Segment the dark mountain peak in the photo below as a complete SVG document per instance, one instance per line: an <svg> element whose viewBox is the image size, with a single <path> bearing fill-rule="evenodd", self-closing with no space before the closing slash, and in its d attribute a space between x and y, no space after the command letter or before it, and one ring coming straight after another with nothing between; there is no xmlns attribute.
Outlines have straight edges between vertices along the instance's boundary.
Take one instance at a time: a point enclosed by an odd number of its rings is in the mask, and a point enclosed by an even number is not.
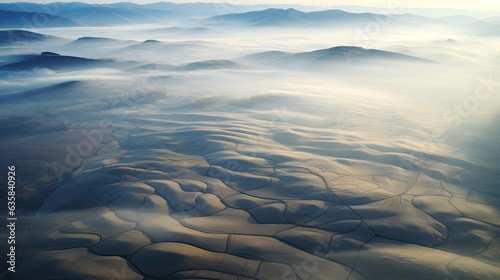
<svg viewBox="0 0 500 280"><path fill-rule="evenodd" d="M345 11L338 9L331 9L327 10L314 12L309 13L312 14L326 14L333 15L348 14L352 14ZM365 12L364 14L366 14Z"/></svg>
<svg viewBox="0 0 500 280"><path fill-rule="evenodd" d="M323 61L349 58L347 59L362 62L368 60L393 61L403 61L424 62L426 63L433 62L428 60L395 52L373 49L368 49L356 46L335 46L335 47L307 52L299 53L293 56L302 59L321 60Z"/></svg>
<svg viewBox="0 0 500 280"><path fill-rule="evenodd" d="M335 46L327 49L322 49L309 52L305 52L307 53L326 54L355 54L365 52L370 50L361 47L353 46Z"/></svg>
<svg viewBox="0 0 500 280"><path fill-rule="evenodd" d="M160 41L151 39L147 39L149 40L145 40L142 44L154 44L161 43Z"/></svg>
<svg viewBox="0 0 500 280"><path fill-rule="evenodd" d="M43 52L42 51L41 56L60 56L60 54L52 52L51 52L45 51L47 52Z"/></svg>
<svg viewBox="0 0 500 280"><path fill-rule="evenodd" d="M354 46L335 46L328 49L327 50L337 51L352 50L361 51L366 50L368 50L362 47Z"/></svg>
<svg viewBox="0 0 500 280"><path fill-rule="evenodd" d="M293 8L290 8L286 9L281 9L287 12L288 13L294 12L299 13L303 13L303 12Z"/></svg>
<svg viewBox="0 0 500 280"><path fill-rule="evenodd" d="M116 41L116 40L108 38L102 37L81 37L74 41L75 42L84 42L82 43L89 42L107 42Z"/></svg>
<svg viewBox="0 0 500 280"><path fill-rule="evenodd" d="M203 32L210 31L210 29L205 27L194 27L189 29L192 31L195 32Z"/></svg>
<svg viewBox="0 0 500 280"><path fill-rule="evenodd" d="M293 8L284 9L276 8L271 8L261 11L262 13L271 14L277 14L275 15L284 14L294 14L292 13L299 14L304 14L304 12L297 10ZM256 11L256 13L259 13L259 11Z"/></svg>
<svg viewBox="0 0 500 280"><path fill-rule="evenodd" d="M345 54L346 53L365 53L374 51L378 51L380 50L372 49L367 49L362 47L356 46L336 46L326 49L322 49L314 51L312 52L321 52L334 54L341 53Z"/></svg>
<svg viewBox="0 0 500 280"><path fill-rule="evenodd" d="M218 59L220 60L212 60L200 61L194 62L184 66L183 69L186 70L194 70L213 69L233 69L240 68L243 66L230 60Z"/></svg>

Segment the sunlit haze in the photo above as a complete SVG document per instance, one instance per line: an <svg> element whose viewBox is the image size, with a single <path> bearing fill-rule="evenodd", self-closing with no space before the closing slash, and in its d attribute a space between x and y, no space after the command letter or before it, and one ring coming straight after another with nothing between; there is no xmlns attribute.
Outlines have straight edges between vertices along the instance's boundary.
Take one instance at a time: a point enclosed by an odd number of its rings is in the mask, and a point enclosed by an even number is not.
<svg viewBox="0 0 500 280"><path fill-rule="evenodd" d="M129 3L98 5L98 0L72 4L0 3L0 271L2 280L36 279L107 280L181 279L302 280L469 279L500 280L500 19L497 1L289 1L295 9L277 5L285 1L228 1L231 5L207 3L137 5Z"/></svg>

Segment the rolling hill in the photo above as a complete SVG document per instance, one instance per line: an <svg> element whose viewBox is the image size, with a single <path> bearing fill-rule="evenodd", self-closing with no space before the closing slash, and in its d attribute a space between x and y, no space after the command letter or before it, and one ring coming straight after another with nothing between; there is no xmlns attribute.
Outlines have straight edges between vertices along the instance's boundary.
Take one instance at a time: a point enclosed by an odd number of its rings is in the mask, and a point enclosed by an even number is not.
<svg viewBox="0 0 500 280"><path fill-rule="evenodd" d="M432 63L432 61L420 58L399 53L373 49L368 49L352 46L337 46L331 48L318 50L307 52L293 53L289 53L278 51L270 51L253 54L242 57L242 60L256 64L260 64L283 67L284 66L294 66L301 67L313 65L327 65L351 63L380 62L402 62L425 63Z"/></svg>
<svg viewBox="0 0 500 280"><path fill-rule="evenodd" d="M0 46L13 44L18 43L32 43L44 41L57 38L57 37L46 35L25 30L0 30Z"/></svg>
<svg viewBox="0 0 500 280"><path fill-rule="evenodd" d="M91 59L79 57L59 55L60 54L49 52L44 52L39 55L23 61L5 65L0 67L0 71L30 71L34 69L41 68L57 71L72 70L93 68L112 67L120 67L123 63L108 59Z"/></svg>

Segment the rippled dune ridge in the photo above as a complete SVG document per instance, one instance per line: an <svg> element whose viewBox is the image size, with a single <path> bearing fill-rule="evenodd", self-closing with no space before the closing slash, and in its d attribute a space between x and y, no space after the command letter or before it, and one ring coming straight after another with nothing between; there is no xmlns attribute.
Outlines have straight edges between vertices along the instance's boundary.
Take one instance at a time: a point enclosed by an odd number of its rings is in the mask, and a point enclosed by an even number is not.
<svg viewBox="0 0 500 280"><path fill-rule="evenodd" d="M90 15L66 16L79 7L62 5L52 24L39 28L21 28L1 21L0 42L0 166L2 224L7 220L7 166L16 166L16 223L15 272L9 269L8 231L1 230L1 279L342 279L500 279L500 114L500 63L498 18L433 17L405 14L391 15L357 14L340 11L307 12L291 9L275 9L216 14L167 14L173 3L155 11L131 6L126 14L115 4L116 13L98 25ZM367 32L364 27L379 23L379 30Z"/></svg>

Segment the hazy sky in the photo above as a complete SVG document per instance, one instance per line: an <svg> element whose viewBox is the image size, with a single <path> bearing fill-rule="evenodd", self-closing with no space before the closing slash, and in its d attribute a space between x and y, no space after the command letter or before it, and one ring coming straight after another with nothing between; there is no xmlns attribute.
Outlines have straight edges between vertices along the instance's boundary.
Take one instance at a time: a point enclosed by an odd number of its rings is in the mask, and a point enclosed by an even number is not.
<svg viewBox="0 0 500 280"><path fill-rule="evenodd" d="M344 0L262 0L205 0L164 0L167 2L192 3L190 2L220 2L232 4L297 4L323 6L348 5L354 5L384 8L393 3L400 3L402 7L417 7L440 8L446 8L463 9L489 11L500 11L500 0L437 0L364 0L352 0L348 1ZM54 2L74 2L99 3L130 2L139 3L152 3L162 1L160 0L23 0L23 2L45 3ZM2 2L21 2L19 1L8 1L2 0Z"/></svg>

